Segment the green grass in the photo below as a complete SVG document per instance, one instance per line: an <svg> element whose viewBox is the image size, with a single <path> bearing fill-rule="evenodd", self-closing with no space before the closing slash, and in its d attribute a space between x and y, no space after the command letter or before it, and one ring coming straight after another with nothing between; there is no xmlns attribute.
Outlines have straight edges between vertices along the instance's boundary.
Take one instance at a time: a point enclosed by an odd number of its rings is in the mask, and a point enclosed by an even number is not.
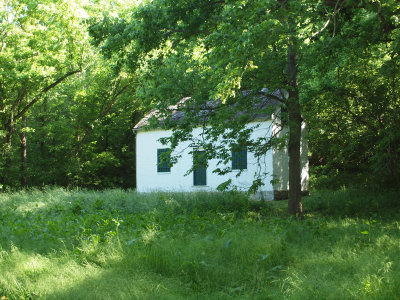
<svg viewBox="0 0 400 300"><path fill-rule="evenodd" d="M155 194L141 195L133 191L109 190L98 192L50 188L43 191L33 190L0 195L0 297L4 295L9 299L284 299L397 299L400 294L400 243L399 200L396 192L375 193L364 190L347 190L319 193L304 199L305 221L288 218L285 213L287 202L252 202L242 195L211 193L187 194Z"/></svg>

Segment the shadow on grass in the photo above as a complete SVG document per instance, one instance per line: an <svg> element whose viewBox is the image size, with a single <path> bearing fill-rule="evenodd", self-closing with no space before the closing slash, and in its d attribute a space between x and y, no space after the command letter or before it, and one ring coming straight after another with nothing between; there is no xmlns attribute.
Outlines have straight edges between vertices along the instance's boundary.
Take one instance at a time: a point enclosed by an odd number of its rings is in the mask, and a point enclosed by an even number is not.
<svg viewBox="0 0 400 300"><path fill-rule="evenodd" d="M307 213L317 213L323 216L338 217L386 217L391 219L400 213L400 191L394 189L392 190L374 190L363 187L359 187L357 188L350 188L332 191L333 190L323 190L312 193L312 196L304 198L304 207Z"/></svg>

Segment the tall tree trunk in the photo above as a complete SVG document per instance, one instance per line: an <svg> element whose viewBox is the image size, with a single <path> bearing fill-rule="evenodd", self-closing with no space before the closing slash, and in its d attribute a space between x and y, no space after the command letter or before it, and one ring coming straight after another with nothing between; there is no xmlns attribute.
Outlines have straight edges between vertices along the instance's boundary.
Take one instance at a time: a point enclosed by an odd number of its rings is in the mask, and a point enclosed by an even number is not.
<svg viewBox="0 0 400 300"><path fill-rule="evenodd" d="M36 165L40 167L43 173L43 174L47 174L49 169L48 167L49 155L46 151L45 137L46 135L43 131L43 130L47 130L46 126L48 123L48 101L46 97L45 97L40 108L40 118L39 118L41 126L40 137L39 150L40 148L40 163L36 163ZM40 176L40 183L44 183L43 177L44 176Z"/></svg>
<svg viewBox="0 0 400 300"><path fill-rule="evenodd" d="M11 165L12 144L12 139L14 128L14 112L15 111L11 110L9 120L7 125L6 126L6 145L4 151L5 160L3 177L1 183L7 186L10 182L9 177L9 172Z"/></svg>
<svg viewBox="0 0 400 300"><path fill-rule="evenodd" d="M299 98L298 81L297 70L298 66L297 59L297 50L296 39L292 34L288 41L288 59L287 72L289 87L289 98L287 102L287 106L289 118L289 140L288 144L289 164L289 190L288 213L302 218L303 216L301 192L301 170L300 155L301 127L302 123L301 110Z"/></svg>
<svg viewBox="0 0 400 300"><path fill-rule="evenodd" d="M27 145L26 132L25 130L27 126L27 117L23 116L23 129L20 135L21 155L21 186L26 188L27 184L27 175L26 171L27 167Z"/></svg>

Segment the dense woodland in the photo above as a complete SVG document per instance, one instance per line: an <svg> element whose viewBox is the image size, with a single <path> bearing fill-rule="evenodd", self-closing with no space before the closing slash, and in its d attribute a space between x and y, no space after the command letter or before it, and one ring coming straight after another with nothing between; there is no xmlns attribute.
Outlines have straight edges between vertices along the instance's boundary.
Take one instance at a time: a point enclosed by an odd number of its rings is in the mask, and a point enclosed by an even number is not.
<svg viewBox="0 0 400 300"><path fill-rule="evenodd" d="M2 0L0 15L0 182L2 190L49 185L86 187L99 189L110 187L135 188L135 138L131 130L144 114L155 108L162 110L186 96L192 97L195 106L211 99L220 99L224 105L237 101L240 107L249 103L239 99L240 91L257 91L266 87L270 90L283 89L289 92L283 102L291 129L288 136L292 160L295 164L299 123L304 118L309 128L309 152L312 188L337 188L344 185L371 185L382 188L400 188L400 4L397 0L375 1L350 0L298 1L234 0L192 0L108 1ZM228 127L236 134L225 138L239 140L249 134L242 131L247 119L231 122L230 113L223 110L210 121L218 130L209 133L207 146ZM172 143L189 138L190 128L199 124L194 118L177 127ZM260 140L258 145L251 145L255 151L264 152L274 143ZM210 158L218 154L209 146ZM296 174L296 165L291 165L291 173ZM217 157L227 159L226 153Z"/></svg>

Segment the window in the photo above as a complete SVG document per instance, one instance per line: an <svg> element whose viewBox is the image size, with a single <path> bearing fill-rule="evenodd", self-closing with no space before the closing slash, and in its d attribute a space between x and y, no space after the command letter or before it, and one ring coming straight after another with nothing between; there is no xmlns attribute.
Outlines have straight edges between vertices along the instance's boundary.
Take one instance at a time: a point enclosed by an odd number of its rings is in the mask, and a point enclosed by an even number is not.
<svg viewBox="0 0 400 300"><path fill-rule="evenodd" d="M171 171L170 162L170 150L169 148L166 148L162 149L157 149L157 172L169 172Z"/></svg>
<svg viewBox="0 0 400 300"><path fill-rule="evenodd" d="M232 152L232 169L234 170L243 169L247 169L247 148L245 147L239 148L239 146L237 145L233 147Z"/></svg>
<svg viewBox="0 0 400 300"><path fill-rule="evenodd" d="M194 186L202 186L206 185L206 177L207 163L205 153L205 151L194 151L193 154L193 167L194 165L193 174L193 182Z"/></svg>

